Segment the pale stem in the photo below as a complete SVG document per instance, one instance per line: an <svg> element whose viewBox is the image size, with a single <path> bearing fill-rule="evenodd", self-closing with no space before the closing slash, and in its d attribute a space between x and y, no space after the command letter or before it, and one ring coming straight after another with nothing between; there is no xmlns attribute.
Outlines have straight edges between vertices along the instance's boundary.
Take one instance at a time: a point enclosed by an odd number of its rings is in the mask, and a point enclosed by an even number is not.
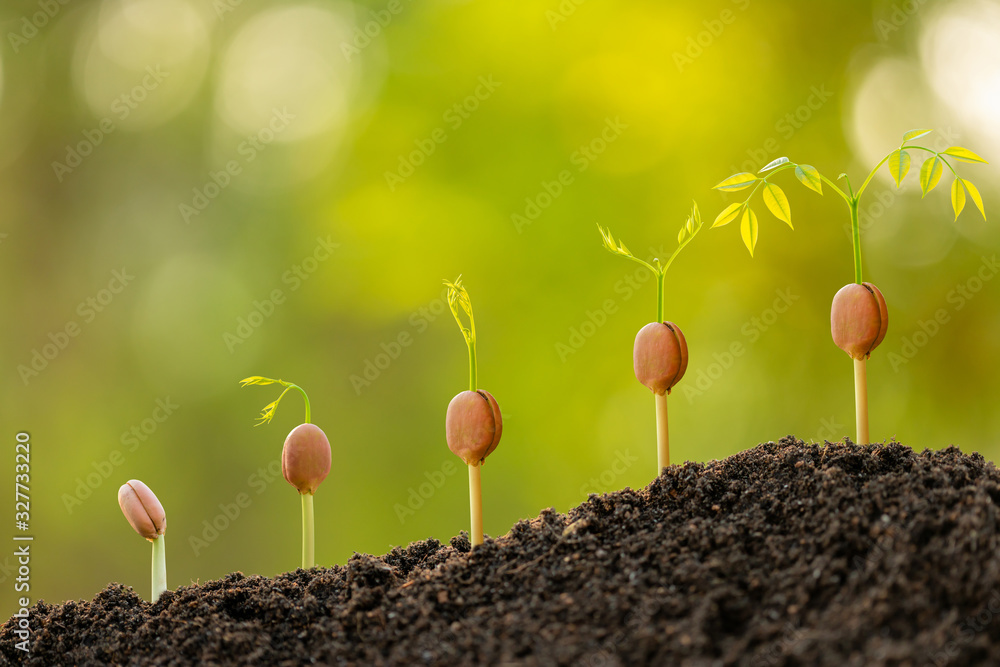
<svg viewBox="0 0 1000 667"><path fill-rule="evenodd" d="M862 359L854 359L855 392L856 404L857 436L857 444L865 444L869 443L869 430L866 367L866 360Z"/></svg>
<svg viewBox="0 0 1000 667"><path fill-rule="evenodd" d="M657 440L657 455L658 465L657 476L661 475L664 468L669 466L669 438L668 425L667 398L666 394L659 394L654 392L656 418Z"/></svg>
<svg viewBox="0 0 1000 667"><path fill-rule="evenodd" d="M155 603L162 593L167 590L164 535L161 535L152 541L152 592L151 601Z"/></svg>
<svg viewBox="0 0 1000 667"><path fill-rule="evenodd" d="M483 534L482 509L481 474L480 464L469 464L470 505L471 521L471 527L470 540L472 546L480 545L484 542Z"/></svg>
<svg viewBox="0 0 1000 667"><path fill-rule="evenodd" d="M301 494L302 502L302 568L307 569L311 568L315 565L314 546L314 515L313 494L307 493Z"/></svg>

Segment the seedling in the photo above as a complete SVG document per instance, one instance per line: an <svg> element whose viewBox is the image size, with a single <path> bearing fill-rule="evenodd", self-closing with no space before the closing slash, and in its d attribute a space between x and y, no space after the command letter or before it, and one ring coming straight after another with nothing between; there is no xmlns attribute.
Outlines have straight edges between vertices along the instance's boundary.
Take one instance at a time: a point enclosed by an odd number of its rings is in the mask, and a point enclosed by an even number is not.
<svg viewBox="0 0 1000 667"><path fill-rule="evenodd" d="M667 270L683 248L692 240L702 227L702 219L696 202L694 202L691 213L677 235L678 246L664 264L656 257L650 263L634 256L620 240L616 242L609 230L598 227L603 239L604 247L611 253L625 257L646 267L657 278L657 320L642 327L636 336L633 353L634 372L639 381L653 392L654 397L657 437L657 476L669 465L669 436L666 394L683 378L688 362L688 351L685 339L679 327L672 322L664 321L664 281Z"/></svg>
<svg viewBox="0 0 1000 667"><path fill-rule="evenodd" d="M284 478L300 492L302 505L302 569L309 569L315 565L314 511L313 497L318 487L327 476L331 467L331 448L327 437L323 431L311 422L310 403L305 391L297 385L282 380L253 376L241 380L241 386L279 384L285 388L277 399L262 409L257 426L271 421L282 398L292 389L298 390L303 396L305 407L305 422L294 428L285 439L282 451L282 471Z"/></svg>
<svg viewBox="0 0 1000 667"><path fill-rule="evenodd" d="M481 467L489 455L496 449L502 434L502 416L497 402L490 393L477 387L476 331L471 300L459 276L453 283L446 281L449 306L467 344L469 356L469 390L461 392L450 401L446 415L446 439L449 449L463 460L469 469L471 530L470 539L472 546L483 544L481 473ZM469 322L466 327L460 316L459 309L463 310Z"/></svg>
<svg viewBox="0 0 1000 667"><path fill-rule="evenodd" d="M164 509L153 492L142 481L132 479L120 487L118 494L119 505L125 517L136 532L152 543L152 578L151 601L155 603L160 596L167 588L165 557L165 536L166 522Z"/></svg>
<svg viewBox="0 0 1000 667"><path fill-rule="evenodd" d="M933 131L926 129L916 129L905 133L899 147L884 157L870 172L858 190L853 190L850 180L844 172L838 176L846 182L846 191L810 165L793 163L786 157L779 157L761 169L757 175L746 172L735 174L717 184L714 188L729 193L754 187L744 202L730 203L716 218L711 227L721 227L740 217L742 238L752 257L757 240L758 218L749 205L754 194L761 189L764 203L774 216L792 226L789 202L782 189L770 180L778 173L792 168L803 185L821 195L824 182L847 203L851 221L854 262L854 282L837 291L831 309L831 331L834 342L854 360L857 433L858 443L869 443L866 367L866 360L884 338L888 327L888 315L885 301L880 291L872 283L863 282L859 217L860 199L878 170L886 163L898 189L909 170L913 150L929 154L918 172L923 197L936 187L946 167L955 177L951 187L951 201L956 220L966 205L966 192L986 220L983 201L976 185L958 176L949 160L973 163L987 163L984 159L965 147L953 146L941 152L911 143Z"/></svg>

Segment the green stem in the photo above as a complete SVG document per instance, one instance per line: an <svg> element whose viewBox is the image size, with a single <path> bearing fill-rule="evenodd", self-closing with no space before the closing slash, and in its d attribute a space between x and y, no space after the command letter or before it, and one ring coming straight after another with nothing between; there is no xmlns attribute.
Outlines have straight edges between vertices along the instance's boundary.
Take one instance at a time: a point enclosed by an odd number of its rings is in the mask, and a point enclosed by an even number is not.
<svg viewBox="0 0 1000 667"><path fill-rule="evenodd" d="M860 231L858 207L859 207L859 199L856 197L850 201L849 205L851 217L855 276L855 283L862 284L862 265L861 252Z"/></svg>
<svg viewBox="0 0 1000 667"><path fill-rule="evenodd" d="M302 568L307 569L312 568L315 564L314 545L314 517L313 494L306 493L301 495L302 501Z"/></svg>
<svg viewBox="0 0 1000 667"><path fill-rule="evenodd" d="M165 546L164 535L161 535L152 541L152 590L151 601L155 603L162 593L167 590L167 586L165 556Z"/></svg>
<svg viewBox="0 0 1000 667"><path fill-rule="evenodd" d="M665 307L664 300L664 284L666 272L665 267L662 271L658 272L657 279L657 322L664 322L664 311Z"/></svg>
<svg viewBox="0 0 1000 667"><path fill-rule="evenodd" d="M470 378L470 391L477 391L477 366L476 343L474 335L467 340L467 344L469 352Z"/></svg>

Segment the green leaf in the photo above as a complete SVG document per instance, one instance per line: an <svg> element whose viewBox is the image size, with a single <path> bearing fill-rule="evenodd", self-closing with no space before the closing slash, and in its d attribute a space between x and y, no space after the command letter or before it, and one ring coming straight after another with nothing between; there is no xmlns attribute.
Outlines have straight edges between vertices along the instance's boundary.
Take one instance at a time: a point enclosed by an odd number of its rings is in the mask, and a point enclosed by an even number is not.
<svg viewBox="0 0 1000 667"><path fill-rule="evenodd" d="M743 215L741 223L741 236L752 257L757 240L758 232L758 227L757 218L751 208L747 207Z"/></svg>
<svg viewBox="0 0 1000 667"><path fill-rule="evenodd" d="M781 165L789 162L789 158L785 157L779 157L760 169L758 173L763 173L771 170Z"/></svg>
<svg viewBox="0 0 1000 667"><path fill-rule="evenodd" d="M959 146L952 146L945 150L942 154L951 156L960 161L971 163L988 163L986 160L970 150Z"/></svg>
<svg viewBox="0 0 1000 667"><path fill-rule="evenodd" d="M745 204L739 203L732 203L720 213L712 224L712 228L714 228L726 225L737 217L741 208Z"/></svg>
<svg viewBox="0 0 1000 667"><path fill-rule="evenodd" d="M679 231L678 233L677 240L679 244L682 243L687 232L686 227L682 227Z"/></svg>
<svg viewBox="0 0 1000 667"><path fill-rule="evenodd" d="M763 199L768 209L779 219L787 223L793 229L791 218L789 203L784 193L780 187L772 183L767 183L764 188Z"/></svg>
<svg viewBox="0 0 1000 667"><path fill-rule="evenodd" d="M724 191L736 191L744 189L751 186L760 179L756 176L747 172L743 172L734 175L717 184L712 188Z"/></svg>
<svg viewBox="0 0 1000 667"><path fill-rule="evenodd" d="M931 129L916 129L906 132L903 136L903 142L904 144L908 141L919 138L934 131Z"/></svg>
<svg viewBox="0 0 1000 667"><path fill-rule="evenodd" d="M965 205L965 191L962 185L961 179L956 177L952 184L951 191L951 200L956 220L963 209Z"/></svg>
<svg viewBox="0 0 1000 667"><path fill-rule="evenodd" d="M985 221L986 219L985 211L982 198L976 186L968 180L963 180L963 184L968 191L969 195L976 205Z"/></svg>
<svg viewBox="0 0 1000 667"><path fill-rule="evenodd" d="M888 163L889 170L896 183L898 188L908 172L910 165L910 155L904 150L900 149L893 152L890 156Z"/></svg>
<svg viewBox="0 0 1000 667"><path fill-rule="evenodd" d="M807 187L822 195L822 182L818 171L810 165L797 165L795 169L795 176Z"/></svg>
<svg viewBox="0 0 1000 667"><path fill-rule="evenodd" d="M932 190L938 183L943 173L943 161L936 155L926 159L923 164L920 171L920 183L924 196Z"/></svg>

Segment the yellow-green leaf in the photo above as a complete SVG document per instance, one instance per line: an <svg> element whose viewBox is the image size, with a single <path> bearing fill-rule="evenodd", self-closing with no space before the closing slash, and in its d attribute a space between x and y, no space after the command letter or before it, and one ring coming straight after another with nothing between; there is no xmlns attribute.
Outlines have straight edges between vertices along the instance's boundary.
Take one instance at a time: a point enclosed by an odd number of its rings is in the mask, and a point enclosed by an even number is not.
<svg viewBox="0 0 1000 667"><path fill-rule="evenodd" d="M795 176L807 187L822 195L822 182L818 171L810 165L797 165L795 169Z"/></svg>
<svg viewBox="0 0 1000 667"><path fill-rule="evenodd" d="M956 178L953 182L951 189L951 200L956 220L963 209L965 205L965 191L962 186L962 182L960 178Z"/></svg>
<svg viewBox="0 0 1000 667"><path fill-rule="evenodd" d="M966 148L958 146L953 146L943 151L942 154L951 156L960 161L972 163L988 163L987 161L972 151Z"/></svg>
<svg viewBox="0 0 1000 667"><path fill-rule="evenodd" d="M934 131L931 129L915 129L905 133L903 136L903 143L926 135Z"/></svg>
<svg viewBox="0 0 1000 667"><path fill-rule="evenodd" d="M969 195L976 205L985 221L986 219L985 212L982 198L976 186L969 181L963 179L963 184L968 191Z"/></svg>
<svg viewBox="0 0 1000 667"><path fill-rule="evenodd" d="M785 222L793 229L791 218L789 203L784 193L780 187L772 183L767 183L764 188L763 199L768 209L779 219Z"/></svg>
<svg viewBox="0 0 1000 667"><path fill-rule="evenodd" d="M943 161L936 155L926 159L923 164L920 171L920 183L924 196L932 190L938 183L943 173Z"/></svg>
<svg viewBox="0 0 1000 667"><path fill-rule="evenodd" d="M760 179L753 174L746 172L741 172L730 177L717 184L712 188L724 191L736 191L744 189L751 186Z"/></svg>
<svg viewBox="0 0 1000 667"><path fill-rule="evenodd" d="M752 257L757 240L758 228L757 217L751 209L747 207L743 215L741 223L741 235L744 243L750 252Z"/></svg>
<svg viewBox="0 0 1000 667"><path fill-rule="evenodd" d="M758 173L762 173L773 169L781 165L789 162L789 158L785 157L779 157L760 169Z"/></svg>
<svg viewBox="0 0 1000 667"><path fill-rule="evenodd" d="M910 155L904 150L896 150L890 156L888 163L889 170L896 183L898 188L908 172L910 165Z"/></svg>
<svg viewBox="0 0 1000 667"><path fill-rule="evenodd" d="M740 209L744 205L741 203L732 203L723 210L717 217L713 223L712 228L723 226L727 224L736 218Z"/></svg>
<svg viewBox="0 0 1000 667"><path fill-rule="evenodd" d="M678 243L682 243L684 238L686 234L686 229L687 228L683 227L679 230L677 238Z"/></svg>

